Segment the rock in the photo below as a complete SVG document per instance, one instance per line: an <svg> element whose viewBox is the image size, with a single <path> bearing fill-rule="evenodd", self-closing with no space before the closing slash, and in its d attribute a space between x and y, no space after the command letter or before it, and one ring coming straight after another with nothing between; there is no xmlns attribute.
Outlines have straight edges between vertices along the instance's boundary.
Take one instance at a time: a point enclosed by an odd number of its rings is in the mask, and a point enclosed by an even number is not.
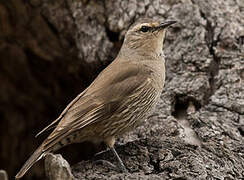
<svg viewBox="0 0 244 180"><path fill-rule="evenodd" d="M47 176L49 180L64 180L62 179L71 180L75 180L74 176L72 175L70 166L66 160L59 154L55 155L50 153L46 155L45 160L45 171Z"/></svg>
<svg viewBox="0 0 244 180"><path fill-rule="evenodd" d="M6 171L4 170L0 170L0 180L8 180L8 176Z"/></svg>

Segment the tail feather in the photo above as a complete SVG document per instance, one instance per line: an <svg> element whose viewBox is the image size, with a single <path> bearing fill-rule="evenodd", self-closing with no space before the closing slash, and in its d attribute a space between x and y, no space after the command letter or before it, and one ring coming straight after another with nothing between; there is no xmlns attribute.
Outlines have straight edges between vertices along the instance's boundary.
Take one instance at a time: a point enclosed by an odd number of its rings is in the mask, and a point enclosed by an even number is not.
<svg viewBox="0 0 244 180"><path fill-rule="evenodd" d="M43 150L42 152L43 147L41 145L31 156L25 163L21 169L17 174L15 177L17 179L21 178L33 165L33 164L41 159L44 155Z"/></svg>

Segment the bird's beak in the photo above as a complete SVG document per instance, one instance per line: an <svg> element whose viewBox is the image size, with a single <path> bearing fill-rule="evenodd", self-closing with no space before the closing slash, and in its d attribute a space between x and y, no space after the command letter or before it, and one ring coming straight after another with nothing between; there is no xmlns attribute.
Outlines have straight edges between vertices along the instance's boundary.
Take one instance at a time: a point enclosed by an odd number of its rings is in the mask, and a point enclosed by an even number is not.
<svg viewBox="0 0 244 180"><path fill-rule="evenodd" d="M166 28L178 22L176 21L171 20L173 21L168 21L161 23L159 23L161 24L154 29L156 30L161 30Z"/></svg>

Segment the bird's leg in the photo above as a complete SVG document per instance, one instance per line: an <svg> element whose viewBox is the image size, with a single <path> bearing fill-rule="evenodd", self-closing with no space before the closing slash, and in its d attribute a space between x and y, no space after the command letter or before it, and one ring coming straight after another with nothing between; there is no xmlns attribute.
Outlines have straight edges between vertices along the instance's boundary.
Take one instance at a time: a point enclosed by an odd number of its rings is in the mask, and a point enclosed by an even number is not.
<svg viewBox="0 0 244 180"><path fill-rule="evenodd" d="M103 160L99 159L101 160L96 160L95 162L96 164L100 164L108 166L114 169L114 170L118 170L124 173L128 172L124 164L123 163L123 162L116 151L114 147L110 147L109 150L113 150L112 151L114 155L118 161L119 162L118 166L116 166L112 163L106 160ZM95 156L99 154L101 153L96 154Z"/></svg>
<svg viewBox="0 0 244 180"><path fill-rule="evenodd" d="M109 148L111 149L114 155L117 159L119 163L119 169L124 173L128 172L124 164L123 163L123 162L116 151L114 147Z"/></svg>
<svg viewBox="0 0 244 180"><path fill-rule="evenodd" d="M118 154L114 148L115 141L115 137L114 136L110 136L104 139L105 144L109 147L110 151L111 149L114 155L118 161L120 163L118 163L120 171L126 173L124 172L128 172L126 169L126 168Z"/></svg>

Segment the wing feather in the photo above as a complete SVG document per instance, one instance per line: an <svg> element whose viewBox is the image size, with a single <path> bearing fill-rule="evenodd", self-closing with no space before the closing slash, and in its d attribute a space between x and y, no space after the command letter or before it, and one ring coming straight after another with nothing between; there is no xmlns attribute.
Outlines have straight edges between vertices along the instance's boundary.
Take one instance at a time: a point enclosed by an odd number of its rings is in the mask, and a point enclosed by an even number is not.
<svg viewBox="0 0 244 180"><path fill-rule="evenodd" d="M34 136L37 137L46 131L50 130L56 127L55 124L57 124L63 117L72 106L73 105L81 98L86 91L85 89L83 92L78 95L75 99L73 99L63 111L58 118L51 123L38 133Z"/></svg>
<svg viewBox="0 0 244 180"><path fill-rule="evenodd" d="M139 67L136 65L128 67L120 64L117 73L113 73L115 77L111 77L111 73L108 69L104 72L98 76L98 77L91 86L87 88L87 91L69 106L65 111L61 120L56 128L44 142L44 149L48 149L73 132L81 129L94 123L99 122L105 119L109 119L117 109L123 109L125 104L124 102L130 97L134 95L137 90L148 84L147 78L148 76L144 73L151 73L151 71L139 71ZM110 78L106 77L110 76Z"/></svg>

